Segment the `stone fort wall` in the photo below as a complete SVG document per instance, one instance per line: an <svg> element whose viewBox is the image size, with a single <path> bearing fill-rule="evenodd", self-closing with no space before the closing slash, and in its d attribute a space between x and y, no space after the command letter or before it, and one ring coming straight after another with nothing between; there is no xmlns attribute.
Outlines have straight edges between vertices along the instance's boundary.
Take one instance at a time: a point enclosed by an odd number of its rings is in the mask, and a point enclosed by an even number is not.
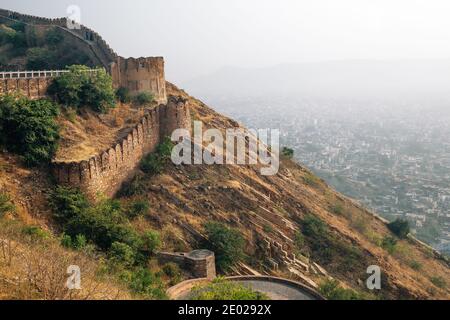
<svg viewBox="0 0 450 320"><path fill-rule="evenodd" d="M148 92L152 93L158 103L167 103L164 68L164 60L162 57L132 58L124 58L119 56L98 33L82 25L77 29L67 29L67 18L63 18L51 19L28 15L8 10L0 9L0 22L15 21L19 21L31 26L46 30L52 27L56 27L74 44L76 44L78 49L89 56L94 65L102 66L112 75L114 88L124 87L129 89L131 93L136 94L142 92ZM3 87L8 87L13 88L14 84L10 81L4 82Z"/></svg>
<svg viewBox="0 0 450 320"><path fill-rule="evenodd" d="M126 137L116 144L85 161L67 163L65 162L56 162L52 163L52 172L58 184L73 187L79 188L83 191L92 199L96 199L100 193L111 198L119 190L123 182L131 178L143 156L153 151L160 141L166 135L174 128L185 128L190 130L191 126L190 111L186 100L180 97L173 97L172 95L166 105L160 105L148 112Z"/></svg>
<svg viewBox="0 0 450 320"><path fill-rule="evenodd" d="M42 77L40 78L23 78L13 79L15 78L7 79L0 79L0 94L8 94L19 93L26 96L30 98L38 98L46 96L47 89L53 79L49 78Z"/></svg>
<svg viewBox="0 0 450 320"><path fill-rule="evenodd" d="M154 95L155 99L158 103L167 103L166 92L166 87L164 69L164 59L161 57L137 58L139 59L131 58L126 59L118 56L116 62L112 63L109 70L113 80L113 84L115 88L123 87L128 88L131 94L136 94L140 92L150 92Z"/></svg>
<svg viewBox="0 0 450 320"><path fill-rule="evenodd" d="M215 254L211 251L202 249L200 250L195 250L191 252L187 253L177 252L157 252L157 258L160 263L175 263L183 269L187 271L196 278L202 278L213 279L216 277Z"/></svg>

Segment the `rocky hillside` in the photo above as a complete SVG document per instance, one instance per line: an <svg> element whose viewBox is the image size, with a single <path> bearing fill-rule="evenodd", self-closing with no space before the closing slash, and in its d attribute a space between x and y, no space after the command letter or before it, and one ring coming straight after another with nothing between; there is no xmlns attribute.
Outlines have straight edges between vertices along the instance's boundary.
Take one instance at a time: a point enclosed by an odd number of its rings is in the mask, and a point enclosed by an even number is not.
<svg viewBox="0 0 450 320"><path fill-rule="evenodd" d="M150 175L138 171L132 185L137 192L123 192L128 195L117 198L124 207L136 201L147 201L150 205L145 215L131 221L132 227L138 231L150 229L159 231L162 241L162 249L166 251L185 251L205 246L204 222L217 221L235 229L244 236L246 258L226 273L233 274L268 274L291 278L317 288L329 284L331 278L338 280L342 288L351 288L360 298L387 299L450 299L450 271L448 262L427 247L410 238L400 239L390 232L383 221L354 202L337 193L305 168L285 157L281 162L279 173L274 176L260 176L258 166L214 165L189 165L175 166L168 162L160 174ZM58 239L62 227L55 222L48 200L53 187L46 168L32 169L24 167L16 156L3 151L0 156L0 188L9 194L17 210L6 217L7 221L16 221L26 229L38 225L52 238ZM80 140L91 149L103 145L96 130L83 130L88 127L102 128L105 136L116 137L125 123L116 120L132 121L135 110L127 114L127 107L121 107L115 116L107 115L101 118L90 115L64 116L60 119L63 129L63 144L59 152L60 157L68 157L62 150L73 145L79 149ZM239 126L236 122L217 113L212 109L168 82L168 94L182 96L189 100L193 119L202 121L204 126L221 130ZM11 240L30 254L42 245L29 240L29 231L16 233L11 226L2 228L0 237L3 244ZM17 258L9 264L4 253L0 263L0 280L7 284L16 284L23 268ZM369 265L378 265L382 271L382 290L370 291L366 289L367 269ZM75 253L61 247L55 239L48 252L68 258ZM87 255L86 262L100 269L100 259ZM114 289L125 297L130 294L118 284ZM83 132L82 140L71 136L71 132ZM40 259L54 259L43 254ZM15 297L10 291L7 297Z"/></svg>

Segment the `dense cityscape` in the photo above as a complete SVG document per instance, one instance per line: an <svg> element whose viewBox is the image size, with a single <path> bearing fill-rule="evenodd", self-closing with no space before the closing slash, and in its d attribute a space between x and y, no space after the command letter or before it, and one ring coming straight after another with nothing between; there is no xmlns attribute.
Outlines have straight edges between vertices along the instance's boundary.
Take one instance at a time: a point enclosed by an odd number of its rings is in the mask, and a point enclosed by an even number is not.
<svg viewBox="0 0 450 320"><path fill-rule="evenodd" d="M281 132L281 144L294 149L296 159L308 167L339 191L359 201L387 219L406 218L410 223L412 232L419 238L443 252L450 254L450 113L444 109L445 103L439 101L422 105L405 101L381 101L375 102L347 101L343 102L312 99L263 98L259 99L227 99L213 98L208 101L220 111L237 119L249 128L279 128Z"/></svg>

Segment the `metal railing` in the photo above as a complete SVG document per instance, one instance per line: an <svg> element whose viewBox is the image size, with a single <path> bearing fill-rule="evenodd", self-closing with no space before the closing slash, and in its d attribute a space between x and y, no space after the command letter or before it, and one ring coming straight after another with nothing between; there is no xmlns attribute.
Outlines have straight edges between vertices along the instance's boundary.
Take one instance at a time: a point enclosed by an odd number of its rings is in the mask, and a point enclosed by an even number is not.
<svg viewBox="0 0 450 320"><path fill-rule="evenodd" d="M0 72L0 80L5 79L24 79L45 78L54 78L60 76L61 74L71 72L68 70L47 70L43 71L16 71ZM96 73L101 69L87 69L89 70L83 70L82 72Z"/></svg>

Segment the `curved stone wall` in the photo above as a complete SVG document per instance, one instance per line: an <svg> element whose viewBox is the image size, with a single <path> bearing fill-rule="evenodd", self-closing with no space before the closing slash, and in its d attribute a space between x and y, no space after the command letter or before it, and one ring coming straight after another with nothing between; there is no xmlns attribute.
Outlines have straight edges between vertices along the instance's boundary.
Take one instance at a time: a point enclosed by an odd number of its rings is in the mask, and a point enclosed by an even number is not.
<svg viewBox="0 0 450 320"><path fill-rule="evenodd" d="M87 27L80 25L80 29L67 29L67 18L60 18L52 19L30 15L23 14L5 9L0 9L0 18L20 21L27 24L35 25L54 26L58 27L62 30L85 41L92 46L93 51L104 67L108 68L110 63L114 62L118 56L114 51L98 33Z"/></svg>
<svg viewBox="0 0 450 320"><path fill-rule="evenodd" d="M277 284L277 291L284 287L288 290L294 290L312 300L325 300L323 296L313 289L298 282L282 278L267 276L234 276L225 278L231 281L243 283L248 282L261 282L265 283L269 286L268 290L270 290L270 284ZM184 281L168 289L166 292L169 298L173 300L181 300L188 299L190 291L195 287L201 285L205 285L211 282L211 279L203 278L193 279Z"/></svg>
<svg viewBox="0 0 450 320"><path fill-rule="evenodd" d="M129 134L119 142L108 149L90 158L80 162L52 162L52 172L58 184L68 186L79 188L84 192L92 199L96 199L99 194L103 194L110 197L114 195L120 188L123 182L131 178L134 172L143 156L153 151L169 128L176 127L190 129L190 116L189 107L186 101L180 97L171 97L166 105L160 105L148 112L135 127L131 130ZM176 110L176 117L169 120L166 119L167 109L172 110Z"/></svg>

